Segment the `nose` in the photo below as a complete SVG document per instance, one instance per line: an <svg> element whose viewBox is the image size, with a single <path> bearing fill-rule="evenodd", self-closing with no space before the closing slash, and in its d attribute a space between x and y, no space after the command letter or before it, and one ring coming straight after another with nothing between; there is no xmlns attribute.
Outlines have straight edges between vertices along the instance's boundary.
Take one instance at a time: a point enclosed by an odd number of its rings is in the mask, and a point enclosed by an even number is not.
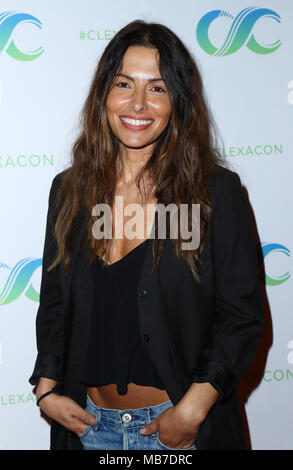
<svg viewBox="0 0 293 470"><path fill-rule="evenodd" d="M135 110L136 111L144 110L148 108L147 103L145 92L142 90L134 90L134 91L129 104L130 108Z"/></svg>

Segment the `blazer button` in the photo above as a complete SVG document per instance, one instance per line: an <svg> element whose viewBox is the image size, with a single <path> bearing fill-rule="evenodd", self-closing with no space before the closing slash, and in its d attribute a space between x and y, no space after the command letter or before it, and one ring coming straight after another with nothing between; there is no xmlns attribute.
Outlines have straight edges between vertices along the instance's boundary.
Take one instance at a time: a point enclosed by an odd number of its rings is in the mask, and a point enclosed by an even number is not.
<svg viewBox="0 0 293 470"><path fill-rule="evenodd" d="M144 334L144 342L148 342L150 339L149 335L148 334Z"/></svg>
<svg viewBox="0 0 293 470"><path fill-rule="evenodd" d="M148 292L146 289L141 289L138 293L138 295L142 297L146 297Z"/></svg>

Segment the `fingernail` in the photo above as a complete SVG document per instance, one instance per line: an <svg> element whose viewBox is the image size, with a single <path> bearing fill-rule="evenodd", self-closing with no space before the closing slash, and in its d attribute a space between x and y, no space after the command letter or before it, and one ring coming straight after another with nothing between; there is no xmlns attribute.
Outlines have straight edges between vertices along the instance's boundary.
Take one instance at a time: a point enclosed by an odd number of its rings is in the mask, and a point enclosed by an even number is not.
<svg viewBox="0 0 293 470"><path fill-rule="evenodd" d="M139 431L143 434L146 432L146 428L143 428Z"/></svg>
<svg viewBox="0 0 293 470"><path fill-rule="evenodd" d="M90 418L91 424L95 424L96 421L95 418Z"/></svg>

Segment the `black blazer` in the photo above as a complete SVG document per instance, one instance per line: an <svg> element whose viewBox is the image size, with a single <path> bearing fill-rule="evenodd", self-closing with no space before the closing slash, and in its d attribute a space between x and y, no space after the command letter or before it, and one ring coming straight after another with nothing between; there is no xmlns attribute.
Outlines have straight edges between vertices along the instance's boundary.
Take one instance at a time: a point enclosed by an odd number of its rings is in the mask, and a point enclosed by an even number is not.
<svg viewBox="0 0 293 470"><path fill-rule="evenodd" d="M219 167L208 182L212 203L212 226L207 244L201 256L208 266L201 274L202 286L195 281L187 264L182 258L177 258L170 238L166 239L164 249L157 269L151 274L152 260L151 243L148 248L137 291L137 297L140 331L150 357L174 405L178 403L193 382L210 382L220 393L219 398L200 427L195 442L198 449L245 449L241 413L236 390L237 382L253 361L264 322L264 313L258 279L258 261L257 250L247 204L241 188L240 178L234 171ZM93 288L86 264L87 256L81 245L85 235L85 224L81 213L76 217L71 233L71 260L69 272L64 272L63 260L51 273L46 271L56 253L56 244L51 217L51 207L64 172L57 174L51 186L44 248L40 301L36 322L38 353L33 373L29 380L35 386L40 376L57 380L56 391L70 397L82 406L86 407L86 387L78 382L89 328L89 315ZM51 429L51 449L83 449L78 436L53 421Z"/></svg>

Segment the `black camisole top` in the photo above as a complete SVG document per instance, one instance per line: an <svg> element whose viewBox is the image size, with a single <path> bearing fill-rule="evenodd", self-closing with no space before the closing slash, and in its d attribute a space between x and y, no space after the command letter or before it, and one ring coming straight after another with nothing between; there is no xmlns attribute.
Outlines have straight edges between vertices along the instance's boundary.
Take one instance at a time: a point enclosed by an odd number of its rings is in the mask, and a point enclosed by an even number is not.
<svg viewBox="0 0 293 470"><path fill-rule="evenodd" d="M91 272L94 289L91 317L91 325L82 374L81 383L91 386L115 383L119 394L125 394L127 390L127 384L131 382L142 385L154 386L161 389L165 389L157 374L145 348L144 342L140 334L137 305L137 289L148 243L151 243L151 239L147 239L140 244L120 260L108 266L103 265L100 257L91 264Z"/></svg>

